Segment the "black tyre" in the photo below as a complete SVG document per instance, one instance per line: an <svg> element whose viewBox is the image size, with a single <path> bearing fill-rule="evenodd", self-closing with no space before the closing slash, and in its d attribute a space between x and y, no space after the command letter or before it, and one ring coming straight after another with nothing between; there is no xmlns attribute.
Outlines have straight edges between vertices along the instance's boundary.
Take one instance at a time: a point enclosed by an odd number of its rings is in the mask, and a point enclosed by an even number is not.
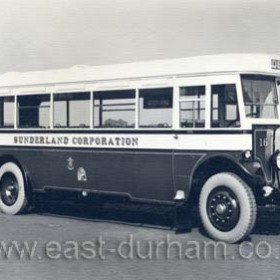
<svg viewBox="0 0 280 280"><path fill-rule="evenodd" d="M14 162L9 162L2 165L0 169L0 209L3 213L13 215L20 214L26 209L27 205L27 200L24 180L23 175L20 169Z"/></svg>
<svg viewBox="0 0 280 280"><path fill-rule="evenodd" d="M257 208L254 195L248 185L236 175L232 173L225 172L223 173L219 173L209 178L204 185L201 191L199 201L199 211L203 227L204 227L207 232L213 239L230 243L235 243L242 240L249 235L255 225Z"/></svg>

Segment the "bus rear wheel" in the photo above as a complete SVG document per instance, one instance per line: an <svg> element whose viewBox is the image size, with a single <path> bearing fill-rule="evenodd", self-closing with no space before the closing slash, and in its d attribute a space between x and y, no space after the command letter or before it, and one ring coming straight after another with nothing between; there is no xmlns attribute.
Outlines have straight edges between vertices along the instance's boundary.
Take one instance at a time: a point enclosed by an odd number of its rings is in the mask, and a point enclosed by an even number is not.
<svg viewBox="0 0 280 280"><path fill-rule="evenodd" d="M255 225L257 208L256 205L255 198L252 191L247 184L236 175L228 172L222 172L224 173L219 173L209 178L204 185L201 191L199 201L199 211L203 227L204 227L207 232L213 239L230 243L235 243L242 240L249 235Z"/></svg>
<svg viewBox="0 0 280 280"><path fill-rule="evenodd" d="M16 215L22 213L26 209L27 205L27 199L26 195L25 184L22 172L16 164L12 162L4 163L0 168L0 209L3 213L12 215Z"/></svg>

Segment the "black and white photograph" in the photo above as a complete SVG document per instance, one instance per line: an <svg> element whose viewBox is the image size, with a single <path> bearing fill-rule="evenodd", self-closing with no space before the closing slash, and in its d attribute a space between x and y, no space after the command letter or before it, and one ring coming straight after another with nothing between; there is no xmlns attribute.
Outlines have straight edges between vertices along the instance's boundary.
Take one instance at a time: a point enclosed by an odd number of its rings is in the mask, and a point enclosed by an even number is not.
<svg viewBox="0 0 280 280"><path fill-rule="evenodd" d="M280 269L280 32L280 2L276 0L24 0L0 0L0 280L75 279L113 280L171 280L193 279L198 280L278 280Z"/></svg>

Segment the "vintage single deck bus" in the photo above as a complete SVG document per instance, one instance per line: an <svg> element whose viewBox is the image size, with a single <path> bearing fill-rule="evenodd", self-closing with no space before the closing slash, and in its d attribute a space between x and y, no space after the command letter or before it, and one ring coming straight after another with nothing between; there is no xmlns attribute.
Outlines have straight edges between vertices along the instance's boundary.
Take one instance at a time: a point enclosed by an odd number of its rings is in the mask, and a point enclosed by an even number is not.
<svg viewBox="0 0 280 280"><path fill-rule="evenodd" d="M279 106L280 56L245 54L218 55L93 67L79 65L68 69L20 73L7 73L0 76L0 208L6 214L21 214L37 195L59 192L65 194L70 193L89 198L99 195L106 195L122 197L134 202L174 205L190 204L198 207L202 224L213 239L229 242L236 242L245 238L254 227L257 209L277 206L279 202L280 132Z"/></svg>

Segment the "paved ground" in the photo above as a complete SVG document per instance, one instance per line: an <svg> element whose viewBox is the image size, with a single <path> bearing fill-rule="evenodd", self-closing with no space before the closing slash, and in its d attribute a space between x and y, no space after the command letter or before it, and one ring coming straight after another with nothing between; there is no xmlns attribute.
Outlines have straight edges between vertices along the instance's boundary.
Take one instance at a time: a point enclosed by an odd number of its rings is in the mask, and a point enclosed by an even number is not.
<svg viewBox="0 0 280 280"><path fill-rule="evenodd" d="M37 241L34 255L30 260L26 255L21 261L14 250L9 258L5 257L2 249L0 257L0 279L10 280L27 279L115 279L199 279L279 279L280 263L280 239L279 228L275 226L278 220L277 216L270 220L266 218L258 224L257 229L245 243L226 246L226 256L223 255L224 247L218 248L216 259L213 248L205 247L206 242L211 241L195 228L189 233L176 235L174 231L164 229L143 227L103 221L99 222L70 217L75 210L63 210L64 216L55 216L58 212L50 209L51 215L36 213L20 216L7 216L0 213L0 239L4 245L8 246L13 241L17 241L20 247L25 240L31 244ZM127 210L123 210L122 217L127 214ZM161 218L166 218L166 213L162 213ZM105 218L103 214L98 214L101 218ZM80 213L78 216L89 217ZM65 216L68 212L69 217Z"/></svg>

